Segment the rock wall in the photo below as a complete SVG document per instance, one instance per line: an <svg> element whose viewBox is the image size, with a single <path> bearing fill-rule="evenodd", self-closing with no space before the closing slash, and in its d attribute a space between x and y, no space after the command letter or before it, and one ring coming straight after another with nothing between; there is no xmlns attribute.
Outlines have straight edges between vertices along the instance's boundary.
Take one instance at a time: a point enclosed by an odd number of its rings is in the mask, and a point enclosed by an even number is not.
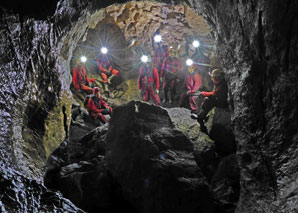
<svg viewBox="0 0 298 213"><path fill-rule="evenodd" d="M187 4L206 19L217 42L217 53L228 81L234 133L237 141L237 155L241 169L241 189L237 212L297 212L297 137L297 98L297 77L297 17L298 5L297 1L240 1L186 0ZM42 173L42 166L48 154L57 145L51 146L42 142L53 140L51 131L57 128L57 141L62 139L67 131L70 96L69 90L70 78L70 61L77 43L82 40L87 29L95 24L89 17L102 7L102 1L66 1L59 1L55 16L46 21L35 21L31 19L19 20L18 16L9 14L1 9L1 74L0 118L1 122L0 145L1 163L7 166L1 168L1 174L5 174L7 169L19 170L23 175L39 179ZM55 108L58 112L60 121L49 131L51 116L48 116ZM185 1L165 1L160 2L171 3L180 3ZM117 1L109 1L105 7Z"/></svg>
<svg viewBox="0 0 298 213"><path fill-rule="evenodd" d="M297 18L298 5L297 1L227 1L189 1L190 5L203 14L210 26L217 41L217 52L229 83L230 103L234 132L238 145L237 154L241 169L241 190L240 199L236 212L297 212L298 201L297 194L297 168L297 135L298 131L297 118L298 113L297 108L298 92L297 82L298 78L297 65L297 44L298 16Z"/></svg>

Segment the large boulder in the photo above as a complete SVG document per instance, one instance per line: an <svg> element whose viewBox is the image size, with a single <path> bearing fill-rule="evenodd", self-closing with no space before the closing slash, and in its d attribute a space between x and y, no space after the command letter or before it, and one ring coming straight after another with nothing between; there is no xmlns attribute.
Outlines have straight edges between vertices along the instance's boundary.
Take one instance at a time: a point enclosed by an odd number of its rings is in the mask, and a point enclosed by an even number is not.
<svg viewBox="0 0 298 213"><path fill-rule="evenodd" d="M121 186L125 195L136 209L140 212L167 212L171 211L178 212L208 212L212 211L213 207L209 186L206 179L197 165L194 159L193 152L193 144L183 132L176 128L171 119L168 112L162 108L154 105L136 101L132 101L126 105L116 108L112 117L106 139L106 152L107 166L114 178Z"/></svg>

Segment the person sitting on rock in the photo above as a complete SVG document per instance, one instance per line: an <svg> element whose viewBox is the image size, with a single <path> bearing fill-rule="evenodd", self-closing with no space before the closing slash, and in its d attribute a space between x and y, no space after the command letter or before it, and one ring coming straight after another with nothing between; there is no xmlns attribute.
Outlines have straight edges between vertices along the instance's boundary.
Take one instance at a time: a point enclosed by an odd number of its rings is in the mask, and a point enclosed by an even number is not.
<svg viewBox="0 0 298 213"><path fill-rule="evenodd" d="M205 97L204 98L203 101L201 105L201 109L197 117L197 121L199 122L201 127L201 131L206 132L207 132L207 130L205 126L203 121L206 120L206 116L208 113L213 107L226 108L228 107L227 97L228 89L226 82L222 73L219 69L214 69L211 73L211 80L214 84L214 88L212 92L208 92L204 91L199 94Z"/></svg>
<svg viewBox="0 0 298 213"><path fill-rule="evenodd" d="M163 86L164 98L163 102L165 103L169 101L169 103L170 103L174 102L176 93L176 88L177 80L178 76L177 75L181 68L180 60L176 57L176 51L175 49L171 47L169 51L170 54L169 57L165 58L162 65L161 72L161 78L163 82ZM170 89L170 101L168 98L168 92Z"/></svg>
<svg viewBox="0 0 298 213"><path fill-rule="evenodd" d="M103 98L102 98L98 87L95 87L93 90L93 94L94 95L90 96L87 106L87 110L90 116L94 118L94 119L98 119L105 124L106 123L108 122L107 118L103 115L107 115L107 114L111 115L112 111L112 108L106 104L106 103Z"/></svg>
<svg viewBox="0 0 298 213"><path fill-rule="evenodd" d="M119 75L119 71L115 69L114 68L112 59L105 53L106 54L103 54L99 57L97 58L97 62L99 73L99 74L101 77L105 92L107 92L109 95L109 89L108 84L111 84L111 81L114 77Z"/></svg>
<svg viewBox="0 0 298 213"><path fill-rule="evenodd" d="M138 88L144 101L148 101L151 98L154 102L156 105L160 105L159 90L159 77L158 72L156 68L149 65L150 64L145 64L140 67L138 75Z"/></svg>
<svg viewBox="0 0 298 213"><path fill-rule="evenodd" d="M92 94L93 90L89 85L90 83L94 83L96 79L94 78L88 78L86 73L86 69L83 62L79 59L77 60L77 64L74 69L73 72L72 80L74 88L77 90L83 91L89 94Z"/></svg>
<svg viewBox="0 0 298 213"><path fill-rule="evenodd" d="M191 109L192 117L196 117L198 108L196 100L197 100L198 96L197 91L198 93L200 86L201 88L201 80L199 75L195 72L196 66L196 65L192 64L194 65L189 66L185 78L184 82L185 92L181 94L179 102L179 104L180 108L183 104L186 98L188 98L190 109Z"/></svg>

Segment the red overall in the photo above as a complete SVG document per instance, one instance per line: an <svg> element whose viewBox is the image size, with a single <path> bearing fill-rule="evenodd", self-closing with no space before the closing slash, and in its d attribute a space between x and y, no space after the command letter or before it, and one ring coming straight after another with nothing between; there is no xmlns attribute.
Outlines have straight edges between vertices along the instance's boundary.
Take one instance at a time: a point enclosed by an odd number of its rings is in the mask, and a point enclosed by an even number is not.
<svg viewBox="0 0 298 213"><path fill-rule="evenodd" d="M88 111L90 116L96 119L100 119L103 123L107 123L108 121L104 115L105 114L111 114L112 112L112 108L107 105L103 99L104 98L99 97L97 98L94 96L92 96L91 98L90 96L87 107L87 111Z"/></svg>
<svg viewBox="0 0 298 213"><path fill-rule="evenodd" d="M160 100L159 95L154 91L159 90L159 77L157 69L154 67L153 69L144 65L141 68L140 66L138 77L138 89L141 90L141 91L143 98L144 101L148 101L151 98L154 102L156 105L160 105Z"/></svg>
<svg viewBox="0 0 298 213"><path fill-rule="evenodd" d="M107 56L108 55L103 55L97 59L97 63L99 71L100 74L104 83L108 83L108 77L110 77L112 75L118 76L119 72L118 70L114 69L113 68L112 64L110 60Z"/></svg>
<svg viewBox="0 0 298 213"><path fill-rule="evenodd" d="M184 101L184 100L188 95L188 97L190 108L192 112L196 112L198 108L196 100L198 96L191 95L197 92L201 86L201 81L200 76L196 73L195 72L191 73L187 72L186 75L184 83L185 89L186 87L186 92L185 92L180 96L179 105L181 106Z"/></svg>
<svg viewBox="0 0 298 213"><path fill-rule="evenodd" d="M73 72L73 76L72 81L74 86L76 90L82 90L87 92L92 94L93 90L92 88L88 86L89 82L93 83L95 80L96 79L92 78L89 79L86 74L86 70L84 66L81 67L77 65L74 69Z"/></svg>
<svg viewBox="0 0 298 213"><path fill-rule="evenodd" d="M176 94L176 85L178 70L182 69L181 68L180 60L178 58L169 56L165 59L164 59L161 70L161 77L164 79L163 84L164 97L167 102L168 98L168 92L170 89L170 96L173 102Z"/></svg>
<svg viewBox="0 0 298 213"><path fill-rule="evenodd" d="M165 58L169 56L169 53L167 48L166 47L166 46L161 47L160 45L155 49L154 54L153 64L156 69L157 69L159 76L161 76L161 70L162 64Z"/></svg>

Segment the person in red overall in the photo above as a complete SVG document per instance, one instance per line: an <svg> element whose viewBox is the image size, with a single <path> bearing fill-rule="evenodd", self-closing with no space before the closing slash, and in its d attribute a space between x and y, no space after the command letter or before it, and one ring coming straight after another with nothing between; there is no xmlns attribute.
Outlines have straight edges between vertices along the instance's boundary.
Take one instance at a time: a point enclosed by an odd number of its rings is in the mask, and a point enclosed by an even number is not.
<svg viewBox="0 0 298 213"><path fill-rule="evenodd" d="M157 70L160 78L161 76L161 70L162 64L164 59L169 56L169 52L167 46L165 45L161 45L162 41L162 38L160 34L160 30L159 29L154 33L152 42L152 46L154 50L153 65ZM157 43L157 47L155 47L155 43Z"/></svg>
<svg viewBox="0 0 298 213"><path fill-rule="evenodd" d="M159 45L155 48L154 53L154 55L153 64L156 69L157 69L159 76L161 76L161 72L162 66L164 59L168 57L169 56L169 52L167 47L166 45L162 45L161 47L160 43L156 44Z"/></svg>
<svg viewBox="0 0 298 213"><path fill-rule="evenodd" d="M110 84L113 77L119 75L119 71L113 68L112 60L111 58L106 55L108 54L102 54L99 58L98 56L97 63L100 76L101 74L102 81L104 84L104 88L106 92L109 92L108 84Z"/></svg>
<svg viewBox="0 0 298 213"><path fill-rule="evenodd" d="M94 118L94 119L98 119L105 124L106 123L108 122L107 118L103 115L109 114L110 116L112 112L112 108L106 104L101 95L98 87L95 87L93 90L93 95L90 96L87 106L87 110L90 116Z"/></svg>
<svg viewBox="0 0 298 213"><path fill-rule="evenodd" d="M185 77L184 83L185 89L186 90L180 97L179 104L181 107L186 98L188 98L189 104L191 110L192 116L197 116L197 112L198 108L196 100L197 100L198 96L197 91L198 93L200 86L201 88L201 80L199 75L195 71L196 65L192 65L188 67L188 70Z"/></svg>
<svg viewBox="0 0 298 213"><path fill-rule="evenodd" d="M138 75L138 88L144 101L148 101L149 99L153 100L156 105L160 105L159 90L159 77L158 72L156 68L146 64L145 64L140 67Z"/></svg>
<svg viewBox="0 0 298 213"><path fill-rule="evenodd" d="M92 94L93 90L89 85L90 83L94 83L95 82L95 78L88 78L86 74L86 70L84 65L83 62L80 61L82 60L78 60L76 65L73 71L72 79L73 85L76 90L79 90L87 92L88 94Z"/></svg>
<svg viewBox="0 0 298 213"><path fill-rule="evenodd" d="M177 80L178 76L177 76L181 69L181 65L180 60L176 57L176 52L174 48L170 48L169 53L170 51L170 56L164 59L161 70L161 76L163 83L164 100L163 101L164 103L169 101L169 103L170 103L174 102L176 93L176 88ZM168 91L170 91L170 101L168 98Z"/></svg>
<svg viewBox="0 0 298 213"><path fill-rule="evenodd" d="M214 69L211 74L211 80L214 84L214 88L212 92L208 92L204 91L199 94L205 97L201 105L201 109L200 112L197 117L197 120L200 124L202 133L203 132L207 132L207 130L205 126L203 121L207 119L206 117L208 113L213 107L226 108L228 107L227 97L228 89L226 82L222 73L219 69Z"/></svg>

